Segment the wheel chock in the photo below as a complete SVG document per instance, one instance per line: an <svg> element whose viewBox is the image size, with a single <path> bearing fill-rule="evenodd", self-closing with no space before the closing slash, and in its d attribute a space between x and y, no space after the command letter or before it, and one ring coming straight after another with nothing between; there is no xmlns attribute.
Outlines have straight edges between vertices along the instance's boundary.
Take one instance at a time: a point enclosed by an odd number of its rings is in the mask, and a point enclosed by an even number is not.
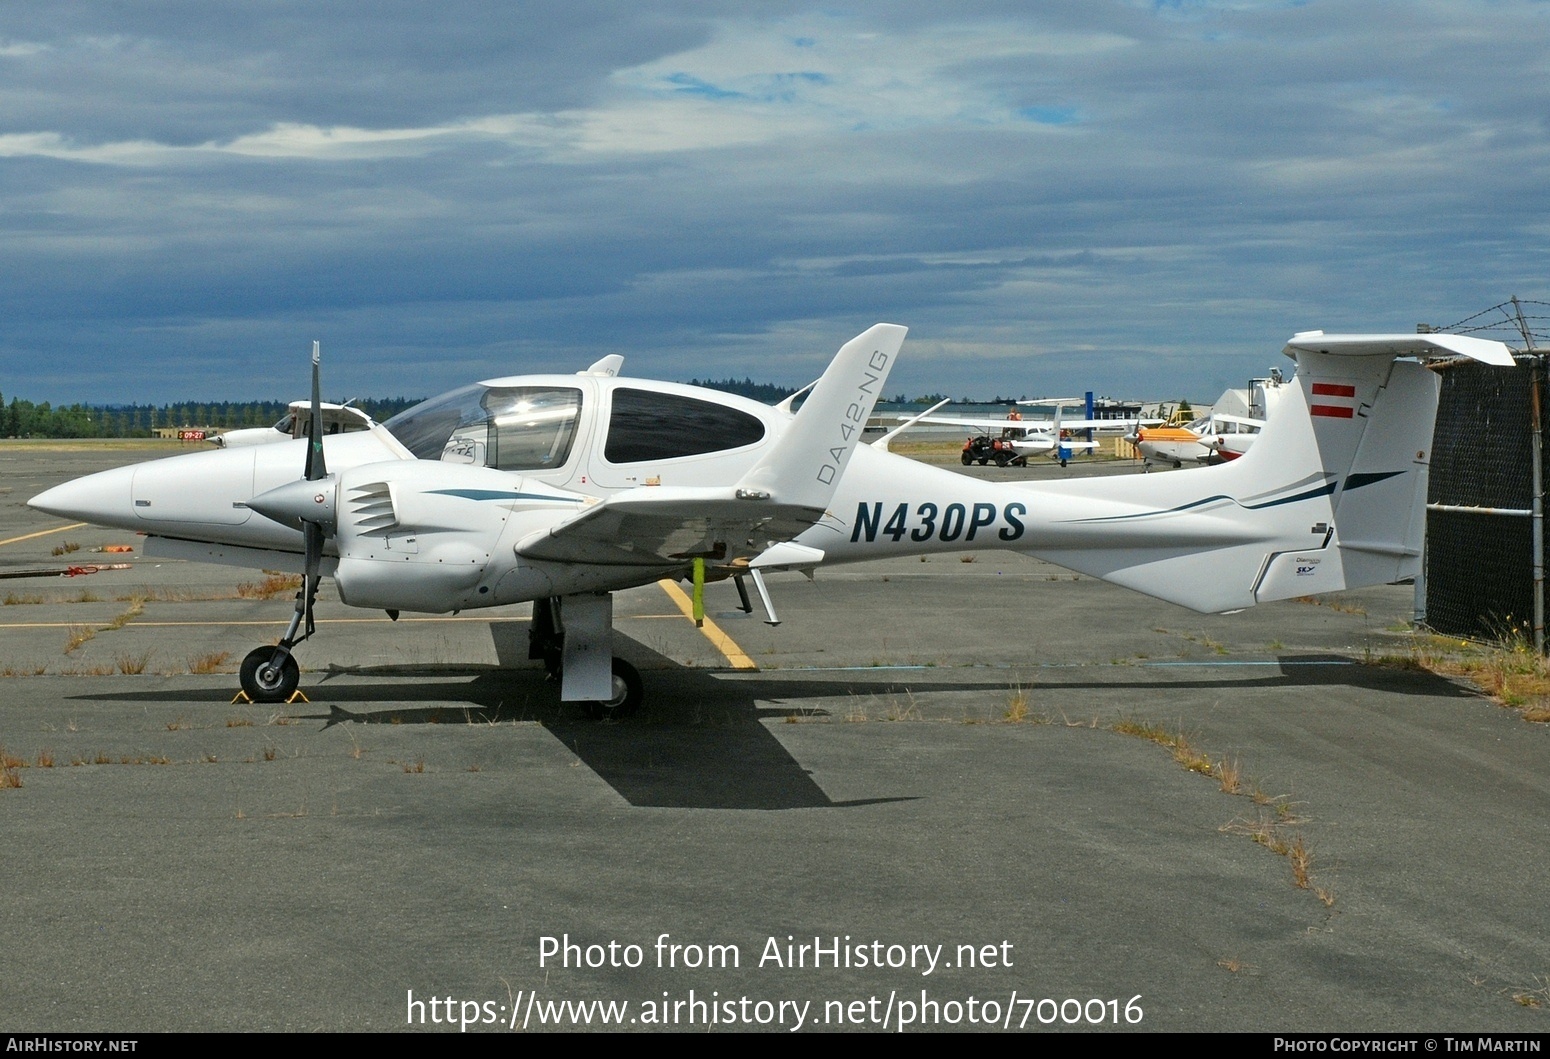
<svg viewBox="0 0 1550 1059"><path fill-rule="evenodd" d="M292 693L290 697L285 700L285 704L310 703L310 699L299 689ZM245 691L239 690L235 697L231 700L231 704L254 704L254 700L249 697Z"/></svg>

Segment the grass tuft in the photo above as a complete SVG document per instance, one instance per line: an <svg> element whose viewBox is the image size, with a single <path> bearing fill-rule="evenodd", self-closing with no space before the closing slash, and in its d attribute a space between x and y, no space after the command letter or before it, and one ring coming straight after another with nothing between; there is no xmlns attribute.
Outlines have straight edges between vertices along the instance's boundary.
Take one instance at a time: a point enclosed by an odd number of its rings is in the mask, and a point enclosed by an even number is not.
<svg viewBox="0 0 1550 1059"><path fill-rule="evenodd" d="M188 658L187 663L189 673L197 675L216 673L226 664L230 657L230 652L222 651L218 652L212 652Z"/></svg>
<svg viewBox="0 0 1550 1059"><path fill-rule="evenodd" d="M119 674L134 675L144 674L151 653L149 649L137 655L131 655L122 652L114 657Z"/></svg>
<svg viewBox="0 0 1550 1059"><path fill-rule="evenodd" d="M63 653L70 654L96 636L96 630L89 625L71 625L69 631L69 635Z"/></svg>
<svg viewBox="0 0 1550 1059"><path fill-rule="evenodd" d="M106 625L99 629L100 632L115 631L121 629L136 617L143 613L144 607L144 599L136 599L131 603L130 607L118 615Z"/></svg>
<svg viewBox="0 0 1550 1059"><path fill-rule="evenodd" d="M1026 720L1028 716L1030 702L1028 694L1019 684L1014 684L1008 696L1006 709L1003 716L1005 721L1012 723L1020 723Z"/></svg>
<svg viewBox="0 0 1550 1059"><path fill-rule="evenodd" d="M293 594L301 588L302 578L298 575L266 572L267 576L260 582L245 582L237 586L237 595L242 598L268 600L287 594Z"/></svg>
<svg viewBox="0 0 1550 1059"><path fill-rule="evenodd" d="M1425 672L1469 681L1488 697L1502 706L1517 709L1524 720L1536 723L1550 722L1550 659L1538 654L1521 634L1514 631L1499 645L1486 645L1436 636L1417 638L1408 654L1383 654L1366 660L1369 664Z"/></svg>
<svg viewBox="0 0 1550 1059"><path fill-rule="evenodd" d="M1288 847L1287 852L1291 867L1294 885L1300 889L1310 889L1310 872L1312 856L1300 831L1294 837Z"/></svg>
<svg viewBox="0 0 1550 1059"><path fill-rule="evenodd" d="M1243 778L1240 763L1235 759L1230 762L1223 758L1214 768L1213 775L1218 779L1220 790L1224 793L1237 796L1243 792Z"/></svg>

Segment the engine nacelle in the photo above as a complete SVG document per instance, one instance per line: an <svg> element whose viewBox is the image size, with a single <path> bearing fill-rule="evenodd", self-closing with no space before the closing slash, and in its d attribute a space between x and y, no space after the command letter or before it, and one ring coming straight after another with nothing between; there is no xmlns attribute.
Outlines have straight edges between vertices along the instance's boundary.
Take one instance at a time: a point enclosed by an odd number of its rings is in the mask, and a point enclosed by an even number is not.
<svg viewBox="0 0 1550 1059"><path fill-rule="evenodd" d="M334 576L343 602L358 607L438 613L510 601L513 573L523 582L522 599L544 594L547 579L540 571L515 568L521 565L502 542L563 522L594 499L524 479L510 473L477 466L423 461L399 461L352 468L339 475L335 542L340 560ZM505 578L507 590L498 594L494 588Z"/></svg>

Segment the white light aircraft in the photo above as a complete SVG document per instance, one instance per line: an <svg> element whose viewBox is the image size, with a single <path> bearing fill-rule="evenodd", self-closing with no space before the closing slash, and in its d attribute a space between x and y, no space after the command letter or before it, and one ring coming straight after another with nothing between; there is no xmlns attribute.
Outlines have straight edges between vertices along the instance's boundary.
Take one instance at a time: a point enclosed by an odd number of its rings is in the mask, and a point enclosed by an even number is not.
<svg viewBox="0 0 1550 1059"><path fill-rule="evenodd" d="M1182 426L1144 426L1129 436L1149 470L1152 466L1179 468L1187 464L1214 464L1230 461L1246 453L1264 427L1266 421L1247 417L1213 413Z"/></svg>
<svg viewBox="0 0 1550 1059"><path fill-rule="evenodd" d="M188 454L89 475L34 496L30 506L61 517L146 532L146 554L301 572L305 578L285 637L250 653L241 667L243 688L253 700L283 701L300 680L294 648L314 632L313 603L320 576L333 577L342 602L357 607L436 612L533 601L530 653L560 676L560 698L601 714L626 715L642 700L639 674L611 654L611 592L663 579L752 578L769 608L760 572L935 551L987 548L1016 550L1203 612L1233 611L1265 601L1396 581L1418 571L1438 378L1408 356L1460 355L1508 366L1512 355L1501 343L1452 335L1296 335L1284 349L1298 361L1297 380L1256 447L1238 461L1194 474L1013 483L984 482L858 443L906 333L901 326L879 323L843 346L797 412L693 387L617 377L622 358L610 355L580 374L496 379L436 397L368 430L278 444ZM318 360L314 345L313 408L319 407Z"/></svg>
<svg viewBox="0 0 1550 1059"><path fill-rule="evenodd" d="M312 412L308 400L290 402L287 415L270 427L243 428L224 432L209 439L216 447L229 448L272 443L310 437ZM323 434L333 434L370 429L375 423L365 412L347 405L322 402L320 408Z"/></svg>
<svg viewBox="0 0 1550 1059"><path fill-rule="evenodd" d="M1078 432L1119 433L1136 430L1144 421L1133 419L1063 419L1064 404L1082 401L1075 398L1069 400L1049 399L1017 402L1021 404L1055 405L1055 415L1050 421L1006 418L940 416L929 413L912 417L896 417L904 423L895 433L918 424L967 427L982 432L982 437L971 437L963 448L962 465L995 463L999 466L1025 465L1029 456L1043 455L1058 460L1063 467L1077 452L1097 450L1098 441L1071 436Z"/></svg>

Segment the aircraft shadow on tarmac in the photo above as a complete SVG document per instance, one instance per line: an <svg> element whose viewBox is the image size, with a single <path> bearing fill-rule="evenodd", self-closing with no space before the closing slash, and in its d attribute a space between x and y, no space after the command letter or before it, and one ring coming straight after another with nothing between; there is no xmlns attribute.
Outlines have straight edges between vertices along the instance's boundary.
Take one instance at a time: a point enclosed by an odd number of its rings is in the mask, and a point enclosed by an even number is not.
<svg viewBox="0 0 1550 1059"><path fill-rule="evenodd" d="M832 801L762 722L775 719L823 720L834 715L816 702L852 701L878 717L901 705L912 709L911 693L980 693L990 701L1004 700L1008 685L1005 673L952 680L952 669L933 669L929 679L913 682L897 672L789 673L768 672L730 680L716 671L687 668L616 632L616 650L646 674L649 702L643 715L622 722L592 721L577 704L560 704L555 687L526 655L526 623L491 623L500 667L415 666L334 667L303 682L310 704L290 707L293 719L321 721L324 728L345 723L411 725L486 725L525 721L539 723L633 806L763 810L842 807L910 800L909 796L848 801ZM1081 690L1283 689L1345 686L1410 694L1468 697L1470 692L1429 673L1355 664L1339 655L1284 656L1280 668L1215 669L1210 678L1135 678L1090 680L1062 680L1057 671L1042 671L1032 687L1035 710L1044 696L1068 703ZM227 703L231 693L221 689L163 690L80 696L83 700ZM370 682L338 681L338 677L364 677Z"/></svg>

